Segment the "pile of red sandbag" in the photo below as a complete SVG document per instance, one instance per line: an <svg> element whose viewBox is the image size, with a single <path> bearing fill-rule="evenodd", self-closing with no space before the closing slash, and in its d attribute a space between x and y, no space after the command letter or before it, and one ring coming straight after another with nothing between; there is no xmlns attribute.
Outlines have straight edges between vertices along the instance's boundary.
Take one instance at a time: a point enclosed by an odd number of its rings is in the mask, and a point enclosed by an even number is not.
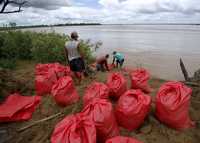
<svg viewBox="0 0 200 143"><path fill-rule="evenodd" d="M146 93L150 93L151 91L151 89L149 85L148 86L148 81L150 77L150 75L148 71L144 69L140 68L142 69L137 69L132 71L130 74L131 81L131 85L132 89L140 89L144 92Z"/></svg>
<svg viewBox="0 0 200 143"><path fill-rule="evenodd" d="M189 116L189 111L190 99L192 92L191 88L188 87L183 84L184 83L178 82L168 82L163 85L160 88L156 96L156 115L159 120L169 126L176 129L184 129L195 126L194 125L194 122L192 122Z"/></svg>
<svg viewBox="0 0 200 143"><path fill-rule="evenodd" d="M117 99L127 90L127 84L126 80L122 74L120 73L113 73L109 74L107 81L107 85L109 89L109 92L110 96L111 96Z"/></svg>
<svg viewBox="0 0 200 143"><path fill-rule="evenodd" d="M120 136L117 136L113 138L107 140L106 143L143 143L133 138Z"/></svg>
<svg viewBox="0 0 200 143"><path fill-rule="evenodd" d="M91 100L95 98L106 99L110 98L109 97L109 90L107 86L108 85L106 85L103 83L98 82L94 82L90 85L89 85L85 91L85 95L84 93L83 99L84 105L85 105Z"/></svg>
<svg viewBox="0 0 200 143"><path fill-rule="evenodd" d="M73 81L71 77L67 76L63 77L61 77L53 86L51 92L57 104L64 107L73 103L77 102L79 100L79 96L77 92L73 83Z"/></svg>
<svg viewBox="0 0 200 143"><path fill-rule="evenodd" d="M55 128L51 137L51 143L96 143L96 131L95 126L93 122L90 117L79 114L75 114L77 115L72 115L68 116L65 118L55 126Z"/></svg>
<svg viewBox="0 0 200 143"><path fill-rule="evenodd" d="M109 101L104 99L100 99L96 98L89 102L84 108L81 113L86 116L88 116L93 120L96 127L97 132L97 136L98 142L100 142L104 143L106 140L107 139L112 137L117 136L119 135L119 131L118 127L114 114L113 110L112 105Z"/></svg>
<svg viewBox="0 0 200 143"><path fill-rule="evenodd" d="M16 94L9 95L5 101L4 103L0 104L0 122L4 122L19 121L23 121L31 119L32 115L35 110L35 109L40 102L41 98L40 96L21 96L20 94L14 93Z"/></svg>
<svg viewBox="0 0 200 143"><path fill-rule="evenodd" d="M47 94L49 94L53 85L60 77L67 76L71 74L70 68L68 67L63 66L58 63L53 63L51 64L39 64L36 66L35 73L36 77L35 82L35 87L37 95L41 96Z"/></svg>
<svg viewBox="0 0 200 143"><path fill-rule="evenodd" d="M129 130L133 130L138 128L143 122L149 111L150 110L151 98L150 96L145 94L140 90L129 90L123 94L119 99L116 108L116 114L115 114L119 125Z"/></svg>

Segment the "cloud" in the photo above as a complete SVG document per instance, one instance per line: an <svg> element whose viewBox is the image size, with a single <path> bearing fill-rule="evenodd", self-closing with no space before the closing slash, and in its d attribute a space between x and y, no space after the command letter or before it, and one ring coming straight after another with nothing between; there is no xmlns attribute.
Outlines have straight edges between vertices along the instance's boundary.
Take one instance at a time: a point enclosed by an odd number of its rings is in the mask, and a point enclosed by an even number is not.
<svg viewBox="0 0 200 143"><path fill-rule="evenodd" d="M100 0L99 2L104 8L114 10L118 10L119 8L125 10L134 12L139 13L143 13L147 14L165 12L172 12L189 13L187 12L199 13L200 11L200 1L198 0Z"/></svg>
<svg viewBox="0 0 200 143"><path fill-rule="evenodd" d="M69 6L70 2L69 0L26 0L28 1L25 5L25 7L32 7L45 9L50 10L57 9L64 6Z"/></svg>
<svg viewBox="0 0 200 143"><path fill-rule="evenodd" d="M200 19L200 0L95 0L47 0L30 0L30 4L25 7L23 12L15 14L3 15L0 16L0 23L4 23L15 22L19 25L29 25L46 24L69 23L92 22L96 22L108 24L122 24L145 23L199 23ZM91 2L95 2L92 5Z"/></svg>
<svg viewBox="0 0 200 143"><path fill-rule="evenodd" d="M151 22L155 23L174 22L172 23L179 22L177 23L186 22L193 22L198 23L200 20L199 13L200 15L200 1L198 0L99 0L99 4L101 4L102 5L104 14L108 17L110 16L110 22L116 21L118 23L146 23ZM107 17L106 23L109 22L108 18Z"/></svg>

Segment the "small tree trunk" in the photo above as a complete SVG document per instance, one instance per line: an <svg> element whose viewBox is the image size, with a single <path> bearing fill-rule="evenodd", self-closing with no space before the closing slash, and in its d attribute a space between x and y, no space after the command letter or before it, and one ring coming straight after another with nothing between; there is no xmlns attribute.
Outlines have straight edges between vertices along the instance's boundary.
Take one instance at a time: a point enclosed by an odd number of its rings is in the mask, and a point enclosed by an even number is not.
<svg viewBox="0 0 200 143"><path fill-rule="evenodd" d="M190 79L187 71L183 62L181 58L180 59L180 66L185 79L185 81L190 81Z"/></svg>

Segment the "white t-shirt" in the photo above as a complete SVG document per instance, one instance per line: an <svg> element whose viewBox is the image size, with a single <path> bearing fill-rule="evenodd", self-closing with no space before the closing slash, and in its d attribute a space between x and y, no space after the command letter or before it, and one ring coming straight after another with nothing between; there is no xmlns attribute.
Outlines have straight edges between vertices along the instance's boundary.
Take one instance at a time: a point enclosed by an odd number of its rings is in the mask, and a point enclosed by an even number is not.
<svg viewBox="0 0 200 143"><path fill-rule="evenodd" d="M65 44L65 48L67 49L68 53L68 55L69 61L73 61L71 60L81 57L79 53L78 48L79 41L71 40L73 41L67 41Z"/></svg>

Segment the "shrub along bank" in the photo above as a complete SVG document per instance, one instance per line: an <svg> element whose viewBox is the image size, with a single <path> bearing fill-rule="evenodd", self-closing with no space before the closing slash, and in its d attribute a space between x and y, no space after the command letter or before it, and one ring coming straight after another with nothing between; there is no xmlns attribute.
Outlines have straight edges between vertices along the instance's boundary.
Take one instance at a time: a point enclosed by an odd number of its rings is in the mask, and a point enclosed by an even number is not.
<svg viewBox="0 0 200 143"><path fill-rule="evenodd" d="M13 31L15 30L11 31L8 31L0 32L0 67L3 68L8 68L10 69L15 68L15 64L17 60L31 60L35 61L39 63L43 63L56 62L65 63L64 48L64 46L65 42L69 40L69 37L65 35L61 35L56 33L39 33L27 31L28 32L23 32L19 30ZM86 62L90 63L95 59L92 55L92 49L91 45L87 42L81 41L81 51L84 56L86 60Z"/></svg>

